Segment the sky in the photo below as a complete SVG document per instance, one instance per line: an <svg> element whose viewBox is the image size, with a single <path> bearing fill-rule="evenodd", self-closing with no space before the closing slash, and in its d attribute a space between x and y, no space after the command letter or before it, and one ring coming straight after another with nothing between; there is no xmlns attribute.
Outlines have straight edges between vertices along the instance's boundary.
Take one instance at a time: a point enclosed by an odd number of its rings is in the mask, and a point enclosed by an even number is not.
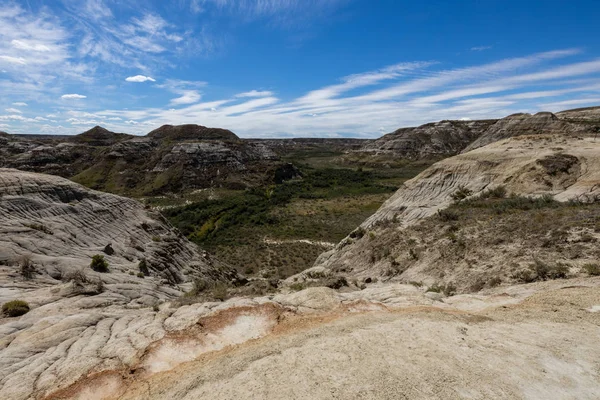
<svg viewBox="0 0 600 400"><path fill-rule="evenodd" d="M0 130L12 133L76 135L96 125L115 131L142 135L164 124L197 124L230 129L241 137L377 137L400 128L439 120L496 118L519 112L557 111L600 104L600 3L596 0L410 0L98 0L4 0L0 2Z"/></svg>

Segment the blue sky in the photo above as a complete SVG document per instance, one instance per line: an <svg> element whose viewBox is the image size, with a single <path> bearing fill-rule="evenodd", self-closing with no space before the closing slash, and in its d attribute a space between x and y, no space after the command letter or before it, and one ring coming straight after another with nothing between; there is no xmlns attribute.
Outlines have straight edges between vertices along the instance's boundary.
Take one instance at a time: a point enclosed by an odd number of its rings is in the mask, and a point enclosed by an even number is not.
<svg viewBox="0 0 600 400"><path fill-rule="evenodd" d="M152 0L140 2L117 0L4 0L0 5L0 130L15 133L77 134L99 124L117 132L143 134L163 124L193 123L231 129L242 137L337 136L376 137L399 128L444 119L473 119L500 117L516 112L554 111L600 104L600 2L593 0L463 0L447 1L337 0Z"/></svg>

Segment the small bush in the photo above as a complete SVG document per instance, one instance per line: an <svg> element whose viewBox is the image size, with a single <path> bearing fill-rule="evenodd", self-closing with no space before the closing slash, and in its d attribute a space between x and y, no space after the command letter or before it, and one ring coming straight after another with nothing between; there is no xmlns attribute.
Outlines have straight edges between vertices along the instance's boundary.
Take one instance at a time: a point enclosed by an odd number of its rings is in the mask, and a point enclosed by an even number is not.
<svg viewBox="0 0 600 400"><path fill-rule="evenodd" d="M583 270L585 270L589 276L600 276L600 264L588 263L583 265Z"/></svg>
<svg viewBox="0 0 600 400"><path fill-rule="evenodd" d="M358 228L351 232L349 236L349 237L354 239L358 239L362 238L365 234L366 232L364 228L360 227L358 227Z"/></svg>
<svg viewBox="0 0 600 400"><path fill-rule="evenodd" d="M25 314L31 310L27 302L20 300L14 300L3 304L2 307L2 312L5 316L10 317L17 317Z"/></svg>
<svg viewBox="0 0 600 400"><path fill-rule="evenodd" d="M537 281L541 281L557 279L564 279L568 277L569 273L569 269L568 265L560 263L553 265L551 265L536 259L533 264L530 264L528 269L522 270L514 274L513 278L525 283L529 283Z"/></svg>
<svg viewBox="0 0 600 400"><path fill-rule="evenodd" d="M491 288L499 286L502 282L502 279L499 277L492 277L487 283L487 285Z"/></svg>
<svg viewBox="0 0 600 400"><path fill-rule="evenodd" d="M548 270L547 278L550 279L565 279L568 277L569 273L569 266L565 264L559 263L558 262L555 266L551 267L549 271Z"/></svg>
<svg viewBox="0 0 600 400"><path fill-rule="evenodd" d="M442 293L447 296L451 296L455 294L456 292L456 287L451 283L446 284L448 285L442 285L434 284L429 287L426 292Z"/></svg>
<svg viewBox="0 0 600 400"><path fill-rule="evenodd" d="M460 186L451 196L451 197L454 201L459 202L465 199L473 194L472 190L469 189L463 186Z"/></svg>
<svg viewBox="0 0 600 400"><path fill-rule="evenodd" d="M25 226L31 229L32 229L51 235L55 234L53 232L53 231L44 225L42 224L25 224Z"/></svg>
<svg viewBox="0 0 600 400"><path fill-rule="evenodd" d="M20 275L26 280L30 280L34 278L36 271L35 267L34 267L31 259L29 255L24 255L19 258Z"/></svg>
<svg viewBox="0 0 600 400"><path fill-rule="evenodd" d="M153 236L152 239L153 242L160 242L162 241L161 237L157 236Z"/></svg>
<svg viewBox="0 0 600 400"><path fill-rule="evenodd" d="M195 279L193 283L193 287L191 292L193 295L197 295L203 292L207 289L208 289L210 285L205 280L201 279Z"/></svg>
<svg viewBox="0 0 600 400"><path fill-rule="evenodd" d="M212 289L210 293L211 297L217 300L223 301L227 298L228 294L228 290L226 285L221 283L220 284L216 284Z"/></svg>
<svg viewBox="0 0 600 400"><path fill-rule="evenodd" d="M101 255L97 254L92 257L92 262L91 260L90 266L94 271L102 273L108 273L109 271L109 265L107 261L105 259L103 255Z"/></svg>
<svg viewBox="0 0 600 400"><path fill-rule="evenodd" d="M73 282L77 285L81 286L87 283L89 283L87 276L83 270L77 270L65 275L65 280L69 282Z"/></svg>
<svg viewBox="0 0 600 400"><path fill-rule="evenodd" d="M140 271L137 275L138 278L143 278L146 276L141 272Z"/></svg>
<svg viewBox="0 0 600 400"><path fill-rule="evenodd" d="M103 293L105 289L104 282L100 279L99 278L96 282L96 291L99 295L99 293Z"/></svg>
<svg viewBox="0 0 600 400"><path fill-rule="evenodd" d="M498 186L498 187L491 189L485 191L478 196L479 199L503 199L507 196L507 191L505 187L503 186Z"/></svg>
<svg viewBox="0 0 600 400"><path fill-rule="evenodd" d="M438 218L443 222L446 222L455 221L459 219L459 214L453 211L446 209L442 210L438 210L437 213Z"/></svg>
<svg viewBox="0 0 600 400"><path fill-rule="evenodd" d="M148 276L150 273L147 263L148 262L144 259L142 259L138 264L138 268L140 272L141 273L145 276Z"/></svg>

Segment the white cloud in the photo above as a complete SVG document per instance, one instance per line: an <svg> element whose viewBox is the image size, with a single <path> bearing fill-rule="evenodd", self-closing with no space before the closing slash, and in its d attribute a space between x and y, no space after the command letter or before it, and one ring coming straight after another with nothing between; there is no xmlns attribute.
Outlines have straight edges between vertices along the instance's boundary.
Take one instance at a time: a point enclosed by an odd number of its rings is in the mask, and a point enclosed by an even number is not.
<svg viewBox="0 0 600 400"><path fill-rule="evenodd" d="M201 95L198 91L194 90L183 90L180 97L172 99L169 103L176 105L196 103L197 102L201 99Z"/></svg>
<svg viewBox="0 0 600 400"><path fill-rule="evenodd" d="M129 82L137 82L139 83L148 81L155 82L155 79L152 78L148 76L141 75L137 75L135 76L127 77L125 80Z"/></svg>
<svg viewBox="0 0 600 400"><path fill-rule="evenodd" d="M471 48L470 50L472 51L476 51L478 52L487 50L492 49L493 46L489 46L489 45L487 46L476 46Z"/></svg>
<svg viewBox="0 0 600 400"><path fill-rule="evenodd" d="M23 40L17 40L15 39L10 42L14 48L27 51L42 52L46 52L51 51L50 47L42 43L36 43L35 41Z"/></svg>
<svg viewBox="0 0 600 400"><path fill-rule="evenodd" d="M12 64L26 65L27 64L26 60L22 57L16 57L10 56L0 55L0 61L4 61L5 63Z"/></svg>
<svg viewBox="0 0 600 400"><path fill-rule="evenodd" d="M53 120L61 119L53 133L76 132L80 125L107 124L111 130L135 133L146 133L150 128L166 124L200 123L204 125L227 128L245 137L276 136L332 136L349 135L372 137L405 126L414 126L422 123L444 119L475 119L501 117L518 111L533 112L548 109L552 111L579 105L594 105L600 103L600 60L593 59L570 61L565 59L580 52L575 49L566 49L452 69L445 69L439 64L431 62L409 62L343 77L337 82L319 87L286 100L275 97L271 91L252 90L226 98L215 97L211 86L199 81L167 80L152 86L174 94L162 101L162 105L144 108L142 102L130 109L99 110L94 102L74 103L71 110L56 108L45 110L46 118L53 113ZM14 126L25 126L32 121L32 130L42 132L41 120L29 119L14 112L0 118ZM0 79L0 90L7 90ZM209 102L202 100L213 96Z"/></svg>
<svg viewBox="0 0 600 400"><path fill-rule="evenodd" d="M16 114L20 114L23 112L15 108L6 108L5 111L9 113Z"/></svg>
<svg viewBox="0 0 600 400"><path fill-rule="evenodd" d="M13 102L12 105L15 106L24 107L28 106L28 104L24 102Z"/></svg>
<svg viewBox="0 0 600 400"><path fill-rule="evenodd" d="M60 97L63 99L83 99L87 98L87 96L78 94L65 94Z"/></svg>
<svg viewBox="0 0 600 400"><path fill-rule="evenodd" d="M242 98L246 98L251 97L249 98L260 97L268 97L273 95L273 92L269 91L261 91L254 90L250 91L237 94L235 97Z"/></svg>

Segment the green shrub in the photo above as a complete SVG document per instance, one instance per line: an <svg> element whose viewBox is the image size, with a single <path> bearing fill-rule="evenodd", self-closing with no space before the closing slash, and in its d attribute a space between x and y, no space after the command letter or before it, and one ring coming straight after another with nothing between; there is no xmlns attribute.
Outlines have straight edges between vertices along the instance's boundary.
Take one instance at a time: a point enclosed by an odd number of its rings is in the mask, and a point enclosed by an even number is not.
<svg viewBox="0 0 600 400"><path fill-rule="evenodd" d="M354 239L358 239L362 238L365 234L366 232L364 228L360 227L358 227L358 228L351 232L349 236L349 237Z"/></svg>
<svg viewBox="0 0 600 400"><path fill-rule="evenodd" d="M102 273L108 273L109 271L109 265L107 261L105 259L103 255L101 255L97 254L92 257L92 262L91 260L90 266L94 271Z"/></svg>
<svg viewBox="0 0 600 400"><path fill-rule="evenodd" d="M438 210L437 213L438 218L443 222L446 222L455 221L459 219L459 214L451 210L445 209L441 210Z"/></svg>
<svg viewBox="0 0 600 400"><path fill-rule="evenodd" d="M600 276L600 264L588 263L583 265L583 269L591 276Z"/></svg>
<svg viewBox="0 0 600 400"><path fill-rule="evenodd" d="M487 283L487 285L491 288L498 286L502 283L502 279L499 277L492 277Z"/></svg>
<svg viewBox="0 0 600 400"><path fill-rule="evenodd" d="M30 280L34 278L36 271L35 267L34 267L31 259L29 255L24 255L19 258L20 273L22 277L26 280Z"/></svg>
<svg viewBox="0 0 600 400"><path fill-rule="evenodd" d="M435 283L429 287L426 291L427 292L442 293L447 296L451 296L455 294L456 292L456 287L451 283L446 284L448 285L439 285Z"/></svg>
<svg viewBox="0 0 600 400"><path fill-rule="evenodd" d="M542 281L556 279L564 279L568 277L569 273L569 267L565 264L559 263L552 265L536 259L534 263L530 264L528 269L522 270L513 275L513 278L525 283L529 283L537 281Z"/></svg>
<svg viewBox="0 0 600 400"><path fill-rule="evenodd" d="M469 189L463 186L460 186L451 196L451 197L454 201L459 202L465 199L473 194L472 190Z"/></svg>
<svg viewBox="0 0 600 400"><path fill-rule="evenodd" d="M140 271L137 275L138 278L143 278L146 276L141 272Z"/></svg>
<svg viewBox="0 0 600 400"><path fill-rule="evenodd" d="M196 295L197 295L205 291L210 286L208 282L202 279L195 279L193 283L193 287L192 292Z"/></svg>
<svg viewBox="0 0 600 400"><path fill-rule="evenodd" d="M142 259L138 264L138 268L140 272L141 273L145 276L148 276L150 273L147 263L148 262L144 259Z"/></svg>
<svg viewBox="0 0 600 400"><path fill-rule="evenodd" d="M221 283L214 285L210 293L211 297L217 300L223 301L227 298L228 294L228 289L226 285Z"/></svg>
<svg viewBox="0 0 600 400"><path fill-rule="evenodd" d="M498 187L491 189L489 189L480 194L478 197L479 200L488 199L503 199L507 196L507 191L505 187L503 186L498 186Z"/></svg>
<svg viewBox="0 0 600 400"><path fill-rule="evenodd" d="M10 317L17 317L25 314L31 310L27 302L20 300L14 300L3 304L2 307L2 312L5 316Z"/></svg>

